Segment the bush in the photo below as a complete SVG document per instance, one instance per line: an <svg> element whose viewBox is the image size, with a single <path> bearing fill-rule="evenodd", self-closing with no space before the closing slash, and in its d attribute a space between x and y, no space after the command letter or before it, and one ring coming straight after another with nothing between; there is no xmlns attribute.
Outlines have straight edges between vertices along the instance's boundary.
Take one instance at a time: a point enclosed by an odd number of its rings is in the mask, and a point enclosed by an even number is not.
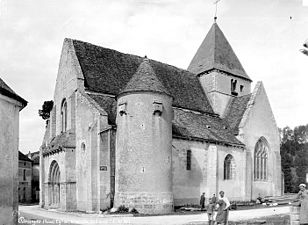
<svg viewBox="0 0 308 225"><path fill-rule="evenodd" d="M140 213L134 208L132 208L130 212L131 213L136 214Z"/></svg>
<svg viewBox="0 0 308 225"><path fill-rule="evenodd" d="M125 207L124 205L120 205L117 210L117 213L125 213L129 212L129 208Z"/></svg>

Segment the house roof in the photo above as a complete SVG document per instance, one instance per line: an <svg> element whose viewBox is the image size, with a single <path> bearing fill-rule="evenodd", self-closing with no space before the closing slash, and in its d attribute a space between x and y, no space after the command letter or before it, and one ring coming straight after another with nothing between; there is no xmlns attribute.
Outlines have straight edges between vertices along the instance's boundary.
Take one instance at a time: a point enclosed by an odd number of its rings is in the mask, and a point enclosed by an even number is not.
<svg viewBox="0 0 308 225"><path fill-rule="evenodd" d="M30 159L25 155L21 152L19 150L19 154L18 158L19 160L32 162L32 160Z"/></svg>
<svg viewBox="0 0 308 225"><path fill-rule="evenodd" d="M238 97L234 97L230 102L227 109L226 108L226 112L224 116L225 120L227 121L231 128L234 134L237 135L239 130L239 126L244 114L246 109L247 109L248 103L251 97L251 94L247 94L249 95L246 95Z"/></svg>
<svg viewBox="0 0 308 225"><path fill-rule="evenodd" d="M103 93L105 94L118 95L126 86L136 72L139 66L142 62L143 58L134 55L126 54L116 51L76 40L72 40L76 55L80 65L84 78L85 88L90 91ZM168 90L173 97L173 105L177 107L203 112L214 113L207 97L204 93L197 77L188 71L153 60L149 60L151 66L155 74L166 90Z"/></svg>
<svg viewBox="0 0 308 225"><path fill-rule="evenodd" d="M132 77L125 87L119 94L129 93L134 92L138 92L143 91L141 92L147 91L166 94L170 96L170 94L166 89L161 82L157 77L151 65L149 60L145 57L142 62L139 66L136 72Z"/></svg>
<svg viewBox="0 0 308 225"><path fill-rule="evenodd" d="M213 69L217 69L222 71L245 79L251 81L251 80L245 71L236 55L233 50L231 46L217 24L218 23L214 23L197 51L190 64L188 70L196 74L200 74Z"/></svg>
<svg viewBox="0 0 308 225"><path fill-rule="evenodd" d="M232 133L232 131L228 125L228 123L222 119L218 117L213 116L206 114L198 114L191 112L179 109L174 109L174 118L172 126L173 137L179 137L187 139L195 139L222 143L230 145L244 146L244 144L239 141Z"/></svg>
<svg viewBox="0 0 308 225"><path fill-rule="evenodd" d="M15 93L0 77L0 94L1 94L16 100L20 102L25 107L27 105L27 101L22 98Z"/></svg>

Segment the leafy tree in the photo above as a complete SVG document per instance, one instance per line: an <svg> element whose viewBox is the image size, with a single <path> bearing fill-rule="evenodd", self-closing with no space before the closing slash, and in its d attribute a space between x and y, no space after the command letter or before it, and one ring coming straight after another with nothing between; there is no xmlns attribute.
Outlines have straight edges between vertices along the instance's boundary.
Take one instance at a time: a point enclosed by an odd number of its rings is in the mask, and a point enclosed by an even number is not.
<svg viewBox="0 0 308 225"><path fill-rule="evenodd" d="M297 192L299 183L306 183L306 173L308 173L308 123L307 125L295 127L293 131L290 127L286 127L282 129L279 129L281 137L281 149L280 147L282 169L284 173L285 185L285 192Z"/></svg>
<svg viewBox="0 0 308 225"><path fill-rule="evenodd" d="M44 101L44 104L42 105L42 109L41 109L38 111L39 115L40 116L45 120L49 118L50 117L50 113L53 107L53 102L52 100L50 101Z"/></svg>

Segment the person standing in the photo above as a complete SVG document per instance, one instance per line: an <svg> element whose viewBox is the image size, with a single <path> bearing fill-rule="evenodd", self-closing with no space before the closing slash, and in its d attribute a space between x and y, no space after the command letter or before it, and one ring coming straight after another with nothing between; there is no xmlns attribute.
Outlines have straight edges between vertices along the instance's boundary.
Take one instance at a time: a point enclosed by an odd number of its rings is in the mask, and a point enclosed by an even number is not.
<svg viewBox="0 0 308 225"><path fill-rule="evenodd" d="M216 223L222 225L228 225L228 219L230 203L226 196L225 196L223 191L221 191L219 192L220 198L219 197L218 201L219 206L216 218Z"/></svg>
<svg viewBox="0 0 308 225"><path fill-rule="evenodd" d="M201 198L200 196L200 201L201 211L203 211L205 207L205 193L202 193Z"/></svg>
<svg viewBox="0 0 308 225"><path fill-rule="evenodd" d="M300 184L299 186L300 190L297 196L297 197L300 201L300 224L303 225L308 224L308 191L305 184Z"/></svg>
<svg viewBox="0 0 308 225"><path fill-rule="evenodd" d="M215 193L212 198L209 198L209 203L207 208L207 212L208 216L209 225L214 225L215 223L216 217L215 213L216 215L215 208L216 204L216 200Z"/></svg>

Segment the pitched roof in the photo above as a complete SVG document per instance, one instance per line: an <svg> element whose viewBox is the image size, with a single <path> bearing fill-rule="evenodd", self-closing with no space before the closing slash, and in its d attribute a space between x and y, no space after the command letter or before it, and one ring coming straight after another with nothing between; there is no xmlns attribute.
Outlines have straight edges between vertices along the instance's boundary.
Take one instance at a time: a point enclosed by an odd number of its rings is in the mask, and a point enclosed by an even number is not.
<svg viewBox="0 0 308 225"><path fill-rule="evenodd" d="M219 142L227 144L236 145L242 145L242 143L236 139L226 121L216 116L212 116L208 114L194 113L187 110L183 110L174 108L174 119L172 122L172 131L173 137L177 137L187 139L195 139L207 141ZM114 97L104 96L105 95L87 94L95 101L107 112L108 116L108 120L110 125L116 125L116 109L117 105Z"/></svg>
<svg viewBox="0 0 308 225"><path fill-rule="evenodd" d="M19 150L19 154L18 159L24 161L28 161L32 162L32 160L30 159L25 155L21 152Z"/></svg>
<svg viewBox="0 0 308 225"><path fill-rule="evenodd" d="M137 70L143 59L141 57L133 55L121 53L117 51L97 46L87 43L75 40L73 40L74 49L82 71L84 76L85 88L91 91L114 95L118 95L121 90L125 88L125 87ZM203 112L214 113L207 97L204 93L198 79L195 75L187 71L159 62L153 60L149 60L152 68L157 77L174 98L173 101L174 106Z"/></svg>
<svg viewBox="0 0 308 225"><path fill-rule="evenodd" d="M53 138L46 148L45 146L42 146L44 155L49 153L62 150L62 148L75 148L76 146L76 134L72 130L68 130L68 131L62 133Z"/></svg>
<svg viewBox="0 0 308 225"><path fill-rule="evenodd" d="M27 101L22 98L15 93L0 77L0 94L1 94L16 100L20 102L24 106L28 105L27 104Z"/></svg>
<svg viewBox="0 0 308 225"><path fill-rule="evenodd" d="M217 69L231 74L251 81L250 77L246 73L239 60L233 50L231 46L217 24L218 23L214 23L197 51L190 64L188 70L196 74L199 74L213 69Z"/></svg>
<svg viewBox="0 0 308 225"><path fill-rule="evenodd" d="M111 125L115 125L116 123L116 106L117 108L116 99L113 97L101 95L92 94L88 94L88 96L92 98L101 108L105 110L105 111L108 115L108 123Z"/></svg>
<svg viewBox="0 0 308 225"><path fill-rule="evenodd" d="M244 114L246 109L247 109L248 103L251 97L251 94L247 94L249 95L246 95L238 97L234 97L230 102L227 109L224 117L225 119L228 123L233 131L233 134L237 135L239 131L239 126Z"/></svg>
<svg viewBox="0 0 308 225"><path fill-rule="evenodd" d="M174 119L172 127L173 137L180 137L188 139L197 139L206 141L217 142L232 145L243 146L243 144L232 134L231 130L226 122L221 118L205 114L198 114L191 112L178 109L174 109Z"/></svg>
<svg viewBox="0 0 308 225"><path fill-rule="evenodd" d="M125 87L119 94L121 94L133 92L148 91L152 92L163 93L169 95L171 95L170 94L163 85L157 77L151 65L149 60L146 58L144 58L143 62L140 64L136 72L132 77Z"/></svg>

